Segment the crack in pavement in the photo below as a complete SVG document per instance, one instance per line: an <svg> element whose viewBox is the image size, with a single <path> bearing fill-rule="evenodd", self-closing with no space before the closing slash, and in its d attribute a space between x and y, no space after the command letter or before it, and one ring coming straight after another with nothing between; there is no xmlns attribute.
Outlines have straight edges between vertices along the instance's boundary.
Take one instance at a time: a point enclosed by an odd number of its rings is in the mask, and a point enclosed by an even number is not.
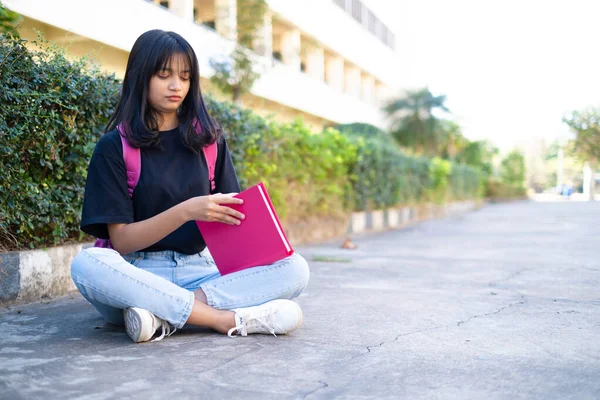
<svg viewBox="0 0 600 400"><path fill-rule="evenodd" d="M350 360L353 360L357 358L365 355L371 353L372 349L380 347L387 343L391 343L399 340L399 338L423 332L436 330L442 328L450 326L451 325L438 325L430 327L424 328L413 331L397 335L394 339L384 341L376 345L366 346L367 353L361 353L351 358Z"/></svg>
<svg viewBox="0 0 600 400"><path fill-rule="evenodd" d="M497 283L505 283L514 278L531 269L532 268L523 268L510 274L506 277L502 279L495 281L489 282L488 286L494 287L498 287L506 290L520 297L521 300L517 302L511 303L496 310L490 313L480 314L474 315L469 317L465 320L462 320L457 323L457 327L463 325L467 323L472 319L495 315L498 314L504 310L520 304L526 304L527 300L526 300L524 295L514 290L504 287L499 287Z"/></svg>
<svg viewBox="0 0 600 400"><path fill-rule="evenodd" d="M526 304L527 302L525 296L518 292L507 288L502 288L520 297L520 301L511 303L496 310L489 313L473 315L464 320L459 321L455 326L460 326L465 324L474 319L498 314L504 310L520 304ZM417 333L436 330L442 328L453 326L453 324L445 324L416 330L411 332L400 334L393 339L380 342L378 345L374 345L366 346L367 353L362 353L352 358L352 360L363 355L371 353L372 349L380 347L387 343L397 342L399 338ZM505 278L495 281L489 282L487 286L498 287L497 283L504 283L520 275L531 268L524 268L510 274Z"/></svg>
<svg viewBox="0 0 600 400"><path fill-rule="evenodd" d="M370 353L375 349L381 347L386 344L397 342L400 338L405 337L419 333L428 332L455 326L460 326L465 324L473 319L488 316L496 315L508 308L510 308L516 305L528 303L527 302L526 298L520 293L505 287L502 287L505 285L497 286L501 283L505 283L514 278L520 275L531 268L523 268L506 276L506 277L496 281L489 282L487 286L497 287L508 291L520 297L520 301L514 302L499 308L492 312L470 316L466 320L455 323L454 322L446 324L436 325L418 329L412 331L399 334L392 339L383 341L378 344L366 346L366 352L362 352L350 358L350 361ZM302 399L306 399L309 396L330 386L326 381L319 380L318 382L321 386L305 394Z"/></svg>
<svg viewBox="0 0 600 400"><path fill-rule="evenodd" d="M259 343L252 344L253 348L251 348L247 351L232 358L223 363L199 372L196 376L199 377L213 371L221 368L228 365L241 358L249 354L259 352L264 350L265 346Z"/></svg>
<svg viewBox="0 0 600 400"><path fill-rule="evenodd" d="M526 302L521 295L522 299L522 300L518 302L512 303L508 305L504 306L493 312L489 313L475 315L471 316L465 320L463 321L459 321L456 326L460 326L463 325L467 323L471 320L477 318L495 315L501 312L506 309L511 307L515 305L523 304L527 303Z"/></svg>
<svg viewBox="0 0 600 400"><path fill-rule="evenodd" d="M319 380L318 383L322 385L322 386L315 389L307 393L303 396L303 399L305 399L309 396L319 391L328 387L330 386L325 382L321 380Z"/></svg>
<svg viewBox="0 0 600 400"><path fill-rule="evenodd" d="M409 332L397 335L394 339L382 342L377 345L366 346L367 352L368 353L363 353L359 355L359 356L370 353L373 348L381 347L383 345L387 343L391 343L399 340L399 338L423 332L437 330L437 329L449 326L450 325L439 325L431 327L425 328L424 328Z"/></svg>

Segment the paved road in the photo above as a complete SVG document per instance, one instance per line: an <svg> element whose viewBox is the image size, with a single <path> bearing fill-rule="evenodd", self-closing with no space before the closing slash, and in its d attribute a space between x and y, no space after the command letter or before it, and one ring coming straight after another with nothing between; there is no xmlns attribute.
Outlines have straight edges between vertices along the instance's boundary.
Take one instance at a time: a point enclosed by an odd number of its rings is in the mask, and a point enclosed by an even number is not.
<svg viewBox="0 0 600 400"><path fill-rule="evenodd" d="M255 336L231 339L200 329L188 329L161 342L134 345L121 329L103 325L91 307L78 296L49 303L16 308L0 313L0 399L61 398L104 399L116 398L301 398L314 399L347 398L591 399L600 398L600 244L598 238L600 203L519 203L489 206L468 215L423 223L406 229L357 238L358 250L339 250L337 243L300 249L312 263L312 281L299 302L305 311L305 326L288 337Z"/></svg>

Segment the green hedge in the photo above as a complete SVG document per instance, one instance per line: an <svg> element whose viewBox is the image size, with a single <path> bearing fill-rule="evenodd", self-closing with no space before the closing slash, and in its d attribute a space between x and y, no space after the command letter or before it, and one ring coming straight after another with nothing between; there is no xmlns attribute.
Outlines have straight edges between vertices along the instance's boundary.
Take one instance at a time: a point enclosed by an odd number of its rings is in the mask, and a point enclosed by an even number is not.
<svg viewBox="0 0 600 400"><path fill-rule="evenodd" d="M0 47L0 141L0 166L4 177L0 192L0 248L36 247L55 244L67 238L78 238L80 216L87 164L95 143L101 134L101 130L116 105L118 83L113 76L102 75L87 66L84 60L69 62L62 52L54 48L44 52L27 50L23 40L4 38Z"/></svg>
<svg viewBox="0 0 600 400"><path fill-rule="evenodd" d="M452 166L449 177L450 194L449 195L452 200L464 200L482 197L485 186L486 175L478 169L474 167L462 164L455 164L452 164Z"/></svg>
<svg viewBox="0 0 600 400"><path fill-rule="evenodd" d="M279 216L287 222L296 222L308 216L322 215L327 216L342 214L352 207L349 167L356 158L356 146L352 145L348 139L335 130L329 130L320 134L315 134L300 120L286 124L264 119L250 111L242 109L230 103L220 103L207 96L207 105L212 116L217 119L226 133L242 189L261 181L265 183Z"/></svg>
<svg viewBox="0 0 600 400"><path fill-rule="evenodd" d="M0 132L0 166L5 174L0 193L0 250L49 246L83 238L79 229L80 217L87 166L94 147L117 101L121 83L111 75L102 74L83 60L68 61L61 50L51 47L42 52L28 50L23 40L3 38L0 48ZM357 124L327 129L317 135L300 121L284 124L262 118L250 111L206 97L209 109L226 133L242 188L262 181L266 184L275 206L285 223L299 222L311 217L345 218L349 211L379 208L405 203L472 198L478 196L478 173L472 168L450 164L444 161L413 157L402 153L387 134L369 125Z"/></svg>
<svg viewBox="0 0 600 400"><path fill-rule="evenodd" d="M527 193L526 188L522 186L518 186L507 184L507 183L495 178L489 178L486 183L486 191L485 196L491 199L496 199L500 200L505 199L516 199L525 197Z"/></svg>
<svg viewBox="0 0 600 400"><path fill-rule="evenodd" d="M446 201L461 200L480 197L482 189L482 174L478 169L465 165L452 163L438 158L430 159L405 154L388 134L377 128L367 124L346 124L335 126L358 147L356 163L349 168L353 175L354 199L353 203L356 210L363 210L394 206L400 203L408 204L412 203L431 202L441 203Z"/></svg>

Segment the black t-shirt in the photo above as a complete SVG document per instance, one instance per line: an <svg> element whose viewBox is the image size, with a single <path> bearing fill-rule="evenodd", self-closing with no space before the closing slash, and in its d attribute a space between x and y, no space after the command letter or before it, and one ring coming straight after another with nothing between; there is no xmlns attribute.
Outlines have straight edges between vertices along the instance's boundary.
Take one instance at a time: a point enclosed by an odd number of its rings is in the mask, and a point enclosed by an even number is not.
<svg viewBox="0 0 600 400"><path fill-rule="evenodd" d="M210 185L206 163L203 152L197 154L185 146L177 127L176 129L161 132L161 148L141 148L141 172L139 181L133 193L133 198L129 198L122 144L117 130L106 133L97 142L89 165L83 205L81 228L84 232L99 238L108 239L107 223L131 223L148 219L192 197L210 194ZM156 251L171 250L186 254L193 254L202 251L206 245L194 221L189 221L158 242L142 251ZM218 154L215 169L215 193L228 193L241 191L225 139L218 142Z"/></svg>

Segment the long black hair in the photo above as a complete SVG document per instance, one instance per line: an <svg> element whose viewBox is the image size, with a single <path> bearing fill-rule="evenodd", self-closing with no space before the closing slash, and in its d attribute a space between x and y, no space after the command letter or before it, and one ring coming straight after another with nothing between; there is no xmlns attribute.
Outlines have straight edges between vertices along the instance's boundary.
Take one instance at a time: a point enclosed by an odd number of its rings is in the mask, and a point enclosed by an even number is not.
<svg viewBox="0 0 600 400"><path fill-rule="evenodd" d="M209 115L203 99L200 87L200 78L198 60L192 47L183 37L176 33L156 29L143 33L135 42L129 55L120 98L117 106L106 127L105 132L113 131L120 122L124 123L127 140L134 147L154 147L160 144L159 126L157 116L148 102L148 96L150 79L161 70L166 67L175 54L182 54L187 60L190 72L190 88L178 111L180 133L186 146L198 153L203 147L220 139L222 132L217 122ZM202 134L197 134L194 124L195 120L199 122Z"/></svg>

